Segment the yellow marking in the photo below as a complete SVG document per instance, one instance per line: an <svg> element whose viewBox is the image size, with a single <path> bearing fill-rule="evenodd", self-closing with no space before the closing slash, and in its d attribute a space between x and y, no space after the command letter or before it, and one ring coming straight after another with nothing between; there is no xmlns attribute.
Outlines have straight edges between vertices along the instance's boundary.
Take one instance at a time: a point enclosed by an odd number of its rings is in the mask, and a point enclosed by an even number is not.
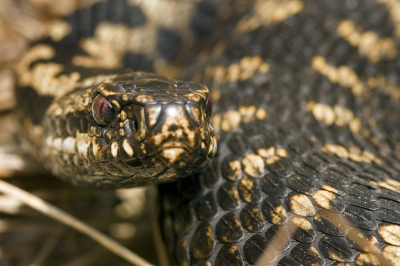
<svg viewBox="0 0 400 266"><path fill-rule="evenodd" d="M157 122L160 114L161 108L161 106L157 105L149 105L145 107L145 111L147 115L146 118L146 122L148 125L149 129L156 125Z"/></svg>
<svg viewBox="0 0 400 266"><path fill-rule="evenodd" d="M75 88L77 83L80 78L80 73L74 72L68 75L64 74L56 77L63 70L63 66L60 64L50 63L45 64L38 64L33 67L32 72L32 81L31 86L36 89L37 92L42 95L48 95L52 96L57 97L61 96Z"/></svg>
<svg viewBox="0 0 400 266"><path fill-rule="evenodd" d="M123 65L123 57L128 52L145 54L149 56L152 56L157 47L157 30L149 24L140 27L132 28L120 24L106 23L102 23L97 27L93 37L84 39L80 44L83 50L88 53L88 56L84 55L78 55L73 57L72 61L74 65L85 67L101 67L109 69L120 67Z"/></svg>
<svg viewBox="0 0 400 266"><path fill-rule="evenodd" d="M293 213L302 216L307 216L314 215L315 213L315 209L309 198L305 195L301 194L297 195L295 195L290 198L291 209Z"/></svg>
<svg viewBox="0 0 400 266"><path fill-rule="evenodd" d="M356 265L369 265L380 266L381 264L378 257L374 254L370 253L361 253L356 259Z"/></svg>
<svg viewBox="0 0 400 266"><path fill-rule="evenodd" d="M387 183L395 188L396 188L397 192L399 192L400 190L400 182L396 180L392 179L388 179L387 181L386 179L386 183Z"/></svg>
<svg viewBox="0 0 400 266"><path fill-rule="evenodd" d="M312 230L313 228L313 227L310 221L309 222L306 218L300 217L294 217L289 221L297 227L302 229L303 230Z"/></svg>
<svg viewBox="0 0 400 266"><path fill-rule="evenodd" d="M394 245L400 246L400 226L398 225L393 224L389 225L381 225L379 228L378 232L379 234L386 243Z"/></svg>
<svg viewBox="0 0 400 266"><path fill-rule="evenodd" d="M244 117L249 116L253 116L256 110L256 108L253 104L252 106L239 106L239 113Z"/></svg>
<svg viewBox="0 0 400 266"><path fill-rule="evenodd" d="M400 182L397 181L392 179L389 179L381 182L377 182L377 185L384 188L400 193Z"/></svg>
<svg viewBox="0 0 400 266"><path fill-rule="evenodd" d="M122 102L126 102L130 99L129 98L127 94L123 94L121 97Z"/></svg>
<svg viewBox="0 0 400 266"><path fill-rule="evenodd" d="M271 223L276 224L280 224L285 221L286 221L287 217L287 213L285 209L281 204L270 211L270 213L272 217Z"/></svg>
<svg viewBox="0 0 400 266"><path fill-rule="evenodd" d="M125 111L121 111L119 115L117 115L117 117L120 121L124 122L127 118L127 115Z"/></svg>
<svg viewBox="0 0 400 266"><path fill-rule="evenodd" d="M139 117L140 117L139 121L136 121L138 125L138 131L136 132L138 140L142 141L143 140L146 138L147 131L144 124L144 108L141 108L139 113Z"/></svg>
<svg viewBox="0 0 400 266"><path fill-rule="evenodd" d="M79 82L76 86L81 86L86 87L98 84L105 82L105 83L113 81L111 80L117 76L117 75L113 74L115 75L99 75L87 78Z"/></svg>
<svg viewBox="0 0 400 266"><path fill-rule="evenodd" d="M224 192L226 192L232 201L235 201L231 204L233 204L233 206L238 206L240 204L240 200L238 190L237 191L236 187L230 187L228 188L224 187L220 187L222 188Z"/></svg>
<svg viewBox="0 0 400 266"><path fill-rule="evenodd" d="M64 153L73 154L75 154L75 142L76 144L75 138L71 137L68 137L64 139L62 145L62 149Z"/></svg>
<svg viewBox="0 0 400 266"><path fill-rule="evenodd" d="M289 17L294 15L299 12L303 9L304 5L302 1L296 0L257 0L253 8L253 15L243 17L239 22L236 27L236 31L239 33L245 33L253 30L258 27L262 25L267 26L265 25L275 24L285 20Z"/></svg>
<svg viewBox="0 0 400 266"><path fill-rule="evenodd" d="M239 79L241 70L240 65L236 63L233 64L231 64L228 68L227 74L227 78L226 76L228 82L235 82Z"/></svg>
<svg viewBox="0 0 400 266"><path fill-rule="evenodd" d="M224 80L225 72L225 68L222 66L218 65L216 66L208 66L206 70L206 75L208 71L209 72L213 73L213 83L218 84L222 84L226 83Z"/></svg>
<svg viewBox="0 0 400 266"><path fill-rule="evenodd" d="M60 41L71 32L71 28L69 24L65 21L57 19L56 20L50 21L48 27L48 34L51 39L56 42Z"/></svg>
<svg viewBox="0 0 400 266"><path fill-rule="evenodd" d="M218 102L221 96L221 93L219 89L217 88L213 88L211 91L211 96L210 94L212 101L213 102Z"/></svg>
<svg viewBox="0 0 400 266"><path fill-rule="evenodd" d="M320 73L328 78L332 83L341 85L345 87L348 87L352 89L352 93L356 96L361 96L366 89L365 87L359 79L357 75L350 67L346 66L342 66L336 67L332 66L327 63L325 58L321 56L314 56L312 59L312 67Z"/></svg>
<svg viewBox="0 0 400 266"><path fill-rule="evenodd" d="M199 94L195 93L188 93L190 94L186 94L185 97L190 100L196 102L200 102L203 98L204 100L204 96L202 95L200 96Z"/></svg>
<svg viewBox="0 0 400 266"><path fill-rule="evenodd" d="M232 181L234 181L241 176L242 171L241 166L241 162L238 160L232 160L234 161L230 161L228 165L229 165L231 175L226 176L226 178Z"/></svg>
<svg viewBox="0 0 400 266"><path fill-rule="evenodd" d="M119 147L117 142L115 141L111 143L111 155L115 158L117 158L119 151Z"/></svg>
<svg viewBox="0 0 400 266"><path fill-rule="evenodd" d="M319 222L323 221L323 220L322 216L318 213L316 213L313 217L313 219Z"/></svg>
<svg viewBox="0 0 400 266"><path fill-rule="evenodd" d="M122 147L126 153L127 154L131 157L135 156L134 155L134 151L130 143L125 139L122 142Z"/></svg>
<svg viewBox="0 0 400 266"><path fill-rule="evenodd" d="M241 59L239 63L234 63L230 65L226 68L222 65L212 66L207 66L205 73L206 77L213 78L213 83L218 84L224 84L228 82L235 82L240 80L242 81L247 79L258 73L262 73L263 74L269 72L270 67L265 61L264 63L260 56L255 56L251 57L247 56Z"/></svg>
<svg viewBox="0 0 400 266"><path fill-rule="evenodd" d="M288 155L287 150L282 148L280 148L276 150L276 154L281 157L287 157Z"/></svg>
<svg viewBox="0 0 400 266"><path fill-rule="evenodd" d="M52 146L55 150L60 151L62 151L62 139L60 138L55 138L57 139L53 139Z"/></svg>
<svg viewBox="0 0 400 266"><path fill-rule="evenodd" d="M354 146L350 146L348 150L349 154L348 154L350 159L357 162L363 162L363 159L362 152L358 147Z"/></svg>
<svg viewBox="0 0 400 266"><path fill-rule="evenodd" d="M237 128L239 126L241 119L240 113L239 112L234 110L229 110L231 111L227 111L223 116L221 124L221 129L224 131L230 131Z"/></svg>
<svg viewBox="0 0 400 266"><path fill-rule="evenodd" d="M362 123L360 119L359 118L355 118L349 122L349 127L352 133L354 134L358 134L360 131L362 127Z"/></svg>
<svg viewBox="0 0 400 266"><path fill-rule="evenodd" d="M145 15L148 24L152 24L156 29L161 27L176 30L183 30L188 28L192 19L192 15L194 14L198 2L194 1L177 1L155 0L128 0L128 3L133 4L131 5L139 6Z"/></svg>
<svg viewBox="0 0 400 266"><path fill-rule="evenodd" d="M372 31L368 31L363 33L357 30L355 23L349 20L344 20L339 23L337 30L339 34L345 39L354 47L358 47L360 53L367 56L370 61L375 63L382 59L393 59L397 56L398 52L395 44L392 39L388 38L381 39L377 34Z"/></svg>
<svg viewBox="0 0 400 266"><path fill-rule="evenodd" d="M383 257L385 258L394 265L400 265L400 247L398 246L392 246L390 245L383 248L382 253Z"/></svg>
<svg viewBox="0 0 400 266"><path fill-rule="evenodd" d="M377 164L381 164L382 163L380 159L378 158L373 154L369 152L365 151L363 151L362 155L363 161L369 163L373 162Z"/></svg>
<svg viewBox="0 0 400 266"><path fill-rule="evenodd" d="M396 36L400 37L400 1L398 0L376 0L377 2L385 5L389 13L391 18L395 25L395 27L394 32Z"/></svg>
<svg viewBox="0 0 400 266"><path fill-rule="evenodd" d="M120 136L124 136L125 134L125 130L122 128L120 128L118 131L118 135ZM123 127L124 126L120 124L120 127Z"/></svg>
<svg viewBox="0 0 400 266"><path fill-rule="evenodd" d="M147 154L146 147L145 143L140 143L136 145L138 146L138 148L144 156L145 155Z"/></svg>
<svg viewBox="0 0 400 266"><path fill-rule="evenodd" d="M245 202L251 202L253 197L253 195L251 192L251 190L254 186L254 181L246 176L240 180L240 185L244 187L246 189L242 191L242 197Z"/></svg>
<svg viewBox="0 0 400 266"><path fill-rule="evenodd" d="M189 106L189 107L193 118L195 122L199 125L203 124L202 123L202 117L203 119L202 113L199 107L192 105Z"/></svg>
<svg viewBox="0 0 400 266"><path fill-rule="evenodd" d="M343 254L339 253L334 253L332 250L328 250L328 258L330 258L330 259L335 261L342 262L344 261Z"/></svg>
<svg viewBox="0 0 400 266"><path fill-rule="evenodd" d="M267 111L261 108L260 108L256 111L256 115L257 119L261 120L266 119L268 114L267 115Z"/></svg>
<svg viewBox="0 0 400 266"><path fill-rule="evenodd" d="M195 136L200 130L200 135L204 137L202 141L205 141L205 137L207 137L208 133L204 127L204 124L200 129L196 128L192 129L190 126L190 121L187 113L183 105L168 105L165 110L166 115L167 114L163 120L162 126L158 127L158 131L152 131L148 137L147 141L152 145L158 146L166 144L170 147L182 147L182 141L184 141L188 148L196 148L196 145L202 145L198 141ZM211 136L211 142L205 144L213 146L207 148L213 152L214 152L216 147L216 143ZM143 137L146 137L146 130L143 130Z"/></svg>
<svg viewBox="0 0 400 266"><path fill-rule="evenodd" d="M182 157L182 155L186 153L184 149L182 148L169 148L167 149L163 149L161 153L161 156L167 160L168 164L173 164L177 161Z"/></svg>
<svg viewBox="0 0 400 266"><path fill-rule="evenodd" d="M331 201L335 199L336 197L336 195L331 192L323 190L320 190L316 192L312 197L317 204L321 207L325 209L331 209Z"/></svg>
<svg viewBox="0 0 400 266"><path fill-rule="evenodd" d="M213 57L216 58L220 57L224 52L227 46L226 42L224 41L219 41L214 47L212 54Z"/></svg>
<svg viewBox="0 0 400 266"><path fill-rule="evenodd" d="M328 125L336 124L338 126L344 126L348 125L353 134L358 134L362 128L362 124L360 119L355 117L352 111L340 105L335 105L332 109L332 107L326 104L317 103L310 101L307 105L307 109L311 111L317 120L323 122Z"/></svg>
<svg viewBox="0 0 400 266"><path fill-rule="evenodd" d="M92 147L92 153L93 155L98 161L102 161L106 159L106 152L107 146L101 146L99 142L98 144L96 137L92 137L92 143L91 141Z"/></svg>
<svg viewBox="0 0 400 266"><path fill-rule="evenodd" d="M233 254L239 249L237 247L233 245L233 247L232 245L229 249L229 251L232 255Z"/></svg>
<svg viewBox="0 0 400 266"><path fill-rule="evenodd" d="M339 194L339 191L336 189L328 185L322 185L321 187L325 190L332 192L336 194Z"/></svg>
<svg viewBox="0 0 400 266"><path fill-rule="evenodd" d="M219 134L221 129L222 119L222 118L220 114L216 114L212 115L212 116L210 120L210 123L213 125L215 134L216 134L216 137L219 138Z"/></svg>
<svg viewBox="0 0 400 266"><path fill-rule="evenodd" d="M367 243L369 243L369 245L366 245L364 249L366 251L375 252L379 252L378 243L379 243L377 238L374 236L373 235L370 239L366 239ZM360 237L366 238L367 238L367 237L363 235L363 236Z"/></svg>
<svg viewBox="0 0 400 266"><path fill-rule="evenodd" d="M321 256L317 250L314 246L310 246L309 249L309 253L314 255L312 256L315 257L321 258Z"/></svg>
<svg viewBox="0 0 400 266"><path fill-rule="evenodd" d="M341 158L348 158L348 153L347 149L342 146L335 144L326 144L325 147L328 152L332 154L334 154Z"/></svg>
<svg viewBox="0 0 400 266"><path fill-rule="evenodd" d="M310 102L307 107L307 109L312 110L312 112L314 116L318 121L322 121L326 124L328 125L332 125L334 123L335 119L336 118L333 110L330 106L326 104L322 104L311 102Z"/></svg>
<svg viewBox="0 0 400 266"><path fill-rule="evenodd" d="M74 72L68 75L60 75L64 68L64 65L53 63L38 63L30 70L30 64L39 60L47 60L53 58L55 53L55 49L47 45L40 44L35 46L22 56L16 67L16 72L18 77L18 81L21 86L29 86L33 88L41 95L46 95L56 97L63 95L78 86L88 86L111 80L116 75L101 75L89 78L79 82L80 74L76 72Z"/></svg>
<svg viewBox="0 0 400 266"><path fill-rule="evenodd" d="M365 162L371 164L372 162L378 164L382 164L381 160L371 153L366 151L361 151L359 148L352 146L348 149L342 146L335 144L326 144L321 150L328 153L333 154L339 157L344 158L349 158L354 161L359 162Z"/></svg>
<svg viewBox="0 0 400 266"><path fill-rule="evenodd" d="M255 177L257 177L264 172L264 162L261 156L260 156L250 153L243 158L242 163L244 166L244 172L250 176Z"/></svg>
<svg viewBox="0 0 400 266"><path fill-rule="evenodd" d="M270 69L270 66L266 63L265 62L263 63L259 66L258 71L260 73L268 73Z"/></svg>
<svg viewBox="0 0 400 266"><path fill-rule="evenodd" d="M336 117L335 124L338 126L342 126L347 125L354 119L354 115L352 111L340 105L335 105L334 108L334 112Z"/></svg>
<svg viewBox="0 0 400 266"><path fill-rule="evenodd" d="M233 223L233 228L242 228L242 226L239 220L235 214L232 218L231 220L230 218L230 223ZM229 242L230 238L231 237L227 234L221 234L221 242ZM214 237L212 234L211 237ZM205 266L207 265L206 263ZM211 266L211 264L209 265Z"/></svg>
<svg viewBox="0 0 400 266"><path fill-rule="evenodd" d="M154 100L155 99L151 96L147 95L140 95L136 97L136 99L135 97L136 101L143 103L153 102Z"/></svg>
<svg viewBox="0 0 400 266"><path fill-rule="evenodd" d="M248 209L249 213L252 218L253 216L255 220L260 221L261 221L262 227L265 224L263 215L260 209L258 208L250 208L252 209ZM258 223L249 223L246 225L246 229L251 232L253 232L258 229L259 225Z"/></svg>
<svg viewBox="0 0 400 266"><path fill-rule="evenodd" d="M17 63L16 66L16 72L18 77L18 81L19 85L24 86L29 86L33 83L32 78L33 80L32 74L29 68L31 63L40 60L47 60L53 58L55 54L54 48L48 45L40 44L33 47L25 53Z"/></svg>
<svg viewBox="0 0 400 266"><path fill-rule="evenodd" d="M271 147L267 149L261 148L257 150L257 153L264 158L269 158L275 155L275 147L271 146Z"/></svg>
<svg viewBox="0 0 400 266"><path fill-rule="evenodd" d="M253 76L257 71L263 62L262 58L260 56L256 56L254 57L245 57L241 59L240 64L241 71L240 76L240 80L245 80Z"/></svg>
<svg viewBox="0 0 400 266"><path fill-rule="evenodd" d="M276 156L273 156L269 158L266 159L266 164L272 164L281 159L279 158L281 157L279 157L275 155Z"/></svg>

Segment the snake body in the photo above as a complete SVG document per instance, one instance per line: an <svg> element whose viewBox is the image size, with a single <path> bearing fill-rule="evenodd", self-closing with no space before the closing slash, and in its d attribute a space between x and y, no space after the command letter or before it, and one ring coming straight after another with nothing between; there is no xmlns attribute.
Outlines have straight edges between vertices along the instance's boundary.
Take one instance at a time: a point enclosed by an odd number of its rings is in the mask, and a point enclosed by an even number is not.
<svg viewBox="0 0 400 266"><path fill-rule="evenodd" d="M147 183L180 180L159 186L163 237L174 265L400 265L400 144L399 63L398 55L399 37L398 2L386 0L344 0L334 1L290 0L218 1L205 0L200 2L162 1L153 6L145 1L108 1L80 9L56 25L69 31L61 36L49 34L47 39L33 45L17 66L19 102L22 124L26 131L25 146L40 158L48 161L48 168L58 176L75 184L112 187L129 186ZM133 131L140 132L141 124L149 121L145 110L147 105L162 106L162 111L152 110L163 117L170 102L175 103L172 113L185 106L178 120L164 129L170 118L161 119L157 137L152 136L146 124L146 139L135 139L129 132ZM121 67L169 74L183 79L200 82L210 88L215 113L209 118L210 108L208 91L204 85L170 80L151 74L122 73ZM88 119L90 141L84 146L73 148L65 144L72 154L64 154L57 138L76 140L85 128L80 119ZM90 111L104 109L104 97L117 112L129 107L140 111L105 115L96 118ZM155 139L174 143L163 158L151 151ZM79 130L71 133L68 113L79 119ZM109 146L115 137L120 158L112 163L113 153ZM103 128L113 124L125 132L118 137ZM87 156L86 160L77 160L75 153L80 147ZM34 112L35 98L43 101L42 109ZM212 160L217 147L214 139L218 140L218 152ZM60 90L51 96L54 86ZM161 10L154 14L157 4ZM186 143L184 148L175 143Z"/></svg>

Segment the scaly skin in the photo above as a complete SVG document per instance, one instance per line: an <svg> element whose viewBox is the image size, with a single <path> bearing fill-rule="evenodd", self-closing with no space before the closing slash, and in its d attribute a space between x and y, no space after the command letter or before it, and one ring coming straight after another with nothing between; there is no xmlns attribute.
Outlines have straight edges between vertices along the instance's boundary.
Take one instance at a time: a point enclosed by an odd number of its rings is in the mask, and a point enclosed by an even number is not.
<svg viewBox="0 0 400 266"><path fill-rule="evenodd" d="M211 119L218 142L218 154L200 174L172 183L160 186L161 218L164 238L173 263L179 265L269 265L400 265L400 209L399 98L398 58L399 28L397 2L388 0L338 1L287 0L211 1L197 2L140 2L111 1L78 11L66 19L67 30L60 42L55 35L40 44L56 50L54 55L45 48L40 48L23 59L17 68L20 87L33 87L39 98L58 96L85 79L93 86L125 66L203 83L210 89L215 111ZM35 122L44 116L44 110L38 112L23 124L31 128L31 150L38 150L35 140L41 129L34 131ZM49 95L48 84L61 88L55 95ZM32 110L32 104L25 104L26 110Z"/></svg>

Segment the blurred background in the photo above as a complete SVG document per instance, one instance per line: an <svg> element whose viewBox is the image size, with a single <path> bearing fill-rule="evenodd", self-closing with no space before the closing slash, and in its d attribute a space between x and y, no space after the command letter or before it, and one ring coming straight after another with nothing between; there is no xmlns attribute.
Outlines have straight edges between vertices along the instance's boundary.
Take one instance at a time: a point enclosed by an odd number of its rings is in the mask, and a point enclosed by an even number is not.
<svg viewBox="0 0 400 266"><path fill-rule="evenodd" d="M158 264L152 232L152 224L154 217L153 209L145 206L148 195L146 189L142 188L113 191L97 191L74 188L67 185L50 176L31 159L23 154L18 145L16 134L17 128L13 116L14 101L12 67L13 63L32 41L40 38L46 30L46 22L56 16L67 15L84 2L76 0L0 0L0 178L35 195L69 213L115 239L152 263ZM0 194L0 266L10 265L14 266L23 265L129 265L129 263L111 253L88 237L69 228L24 205L13 197ZM90 0L84 3L97 1Z"/></svg>

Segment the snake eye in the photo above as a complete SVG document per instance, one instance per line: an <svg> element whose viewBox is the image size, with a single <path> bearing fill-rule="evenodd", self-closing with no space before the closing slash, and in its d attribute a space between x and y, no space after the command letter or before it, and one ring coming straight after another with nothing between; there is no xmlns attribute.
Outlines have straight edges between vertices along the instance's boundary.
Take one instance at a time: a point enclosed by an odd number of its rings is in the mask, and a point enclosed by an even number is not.
<svg viewBox="0 0 400 266"><path fill-rule="evenodd" d="M100 94L95 97L92 107L93 115L93 116L95 120L99 125L104 126L111 124L115 117L114 115L114 111L113 107L109 101L103 96Z"/></svg>
<svg viewBox="0 0 400 266"><path fill-rule="evenodd" d="M205 114L206 112L207 117L210 117L212 113L213 107L212 103L210 98L209 98L206 103L205 106Z"/></svg>

